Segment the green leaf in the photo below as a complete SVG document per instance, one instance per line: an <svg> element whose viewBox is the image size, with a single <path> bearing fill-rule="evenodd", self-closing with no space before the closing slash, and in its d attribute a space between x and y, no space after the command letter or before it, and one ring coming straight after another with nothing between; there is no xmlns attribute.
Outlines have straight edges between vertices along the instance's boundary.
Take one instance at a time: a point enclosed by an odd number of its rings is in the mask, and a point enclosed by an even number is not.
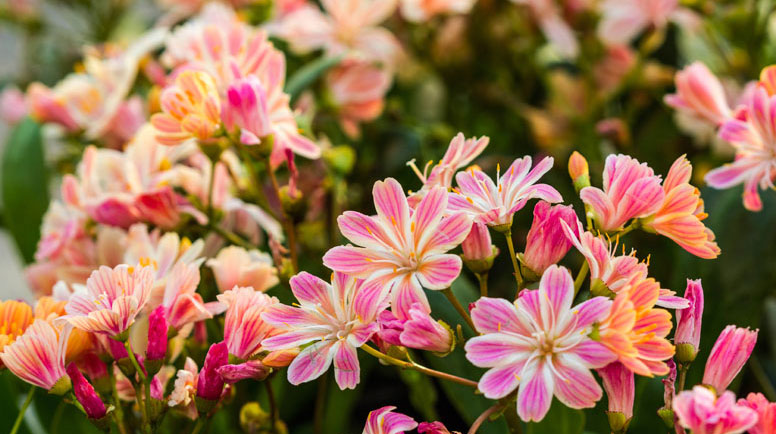
<svg viewBox="0 0 776 434"><path fill-rule="evenodd" d="M553 400L552 405L549 411L542 421L534 423L527 423L526 434L579 434L583 433L585 424L585 416L582 411L569 408L564 405L557 400Z"/></svg>
<svg viewBox="0 0 776 434"><path fill-rule="evenodd" d="M411 403L420 413L425 421L435 421L440 419L435 409L437 401L437 391L429 377L414 370L399 370L400 376L409 389L409 398Z"/></svg>
<svg viewBox="0 0 776 434"><path fill-rule="evenodd" d="M293 102L299 95L305 89L319 77L329 69L340 63L342 56L338 56L330 57L324 56L312 62L307 64L294 73L286 82L285 91L291 98Z"/></svg>
<svg viewBox="0 0 776 434"><path fill-rule="evenodd" d="M49 200L46 169L44 161L42 136L40 125L30 119L26 119L17 126L9 137L2 160L2 172L1 177L4 224L13 237L24 259L27 263L32 262L38 240L42 218L48 206Z"/></svg>

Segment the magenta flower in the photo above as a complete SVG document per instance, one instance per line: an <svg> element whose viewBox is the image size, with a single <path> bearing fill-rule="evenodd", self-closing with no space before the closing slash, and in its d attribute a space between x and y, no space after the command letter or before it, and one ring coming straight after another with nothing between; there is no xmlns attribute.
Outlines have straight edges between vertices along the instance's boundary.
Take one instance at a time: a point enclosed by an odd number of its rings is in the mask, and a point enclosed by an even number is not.
<svg viewBox="0 0 776 434"><path fill-rule="evenodd" d="M86 379L74 363L70 363L67 368L67 373L71 380L74 394L76 398L83 408L88 418L93 419L101 419L106 416L106 407L93 387Z"/></svg>
<svg viewBox="0 0 776 434"><path fill-rule="evenodd" d="M686 429L691 430L692 434L733 434L742 433L756 424L758 416L754 410L746 406L736 404L735 396L731 391L726 391L718 397L710 390L702 386L696 386L691 390L687 390L680 393L673 399L673 409L679 424Z"/></svg>
<svg viewBox="0 0 776 434"><path fill-rule="evenodd" d="M392 412L397 407L391 406L387 406L371 411L367 417L367 421L362 434L403 434L407 431L416 428L418 425L412 418L403 414Z"/></svg>
<svg viewBox="0 0 776 434"><path fill-rule="evenodd" d="M514 213L523 208L528 200L536 198L552 203L562 202L562 196L552 187L546 184L536 184L540 177L552 168L553 162L553 157L545 157L531 170L532 159L529 155L515 160L503 176L498 173L496 183L480 170L472 168L456 175L458 189L454 189L455 194L451 194L448 207L452 212L461 211L471 214L475 221L494 226L511 225Z"/></svg>
<svg viewBox="0 0 776 434"><path fill-rule="evenodd" d="M240 142L246 145L255 145L260 143L262 138L272 133L267 104L267 92L260 79L253 74L237 81L230 85L226 92L226 102L222 111L222 119L227 130L231 131L236 127L240 127Z"/></svg>
<svg viewBox="0 0 776 434"><path fill-rule="evenodd" d="M577 217L572 207L560 205L552 206L547 202L540 201L535 204L533 222L527 236L526 247L522 260L531 270L540 275L551 265L561 260L572 246L572 242L565 236L561 221L565 222L572 227L576 227Z"/></svg>
<svg viewBox="0 0 776 434"><path fill-rule="evenodd" d="M596 187L585 187L580 192L580 197L584 203L588 205L595 216L599 229L606 231L618 230L630 219L648 216L658 211L663 203L665 197L665 193L661 185L661 178L653 173L655 172L644 163L640 163L628 155L609 155L606 160L603 176L603 190Z"/></svg>
<svg viewBox="0 0 776 434"><path fill-rule="evenodd" d="M665 96L664 101L679 112L704 121L716 126L721 124L732 116L732 111L727 101L725 91L719 79L701 62L695 62L676 73L675 81L676 85L676 93Z"/></svg>
<svg viewBox="0 0 776 434"><path fill-rule="evenodd" d="M707 360L702 383L713 387L719 392L726 390L730 384L748 360L757 341L758 330L751 331L747 328L739 328L733 325L728 325L721 333L717 339Z"/></svg>
<svg viewBox="0 0 776 434"><path fill-rule="evenodd" d="M746 406L756 411L758 416L758 422L748 430L749 434L772 434L776 433L776 403L770 403L762 393L749 393L746 399L739 399L737 403L740 406Z"/></svg>
<svg viewBox="0 0 776 434"><path fill-rule="evenodd" d="M452 329L434 320L425 306L420 303L414 303L409 311L409 318L404 320L399 319L391 312L387 310L380 313L378 317L378 323L380 327L378 334L382 340L390 344L440 353L447 353L451 351L454 344Z"/></svg>
<svg viewBox="0 0 776 434"><path fill-rule="evenodd" d="M597 370L603 381L603 385L607 395L609 413L615 412L624 414L626 421L633 417L633 410L635 394L635 388L634 373L619 362L615 362Z"/></svg>
<svg viewBox="0 0 776 434"><path fill-rule="evenodd" d="M700 279L692 280L688 279L685 294L685 298L689 301L690 305L688 308L676 310L677 325L674 336L674 342L678 345L686 344L691 345L693 353L692 358L693 360L699 348L702 319L704 304L704 294ZM687 359L685 362L692 361Z"/></svg>
<svg viewBox="0 0 776 434"><path fill-rule="evenodd" d="M438 421L432 422L421 422L418 426L418 434L455 434L457 433L452 433L447 429L443 423Z"/></svg>
<svg viewBox="0 0 776 434"><path fill-rule="evenodd" d="M407 318L409 309L414 302L419 302L428 308L428 302L422 288L437 290L447 289L459 275L462 265L461 257L446 253L464 240L471 227L471 219L464 213L457 213L444 217L448 203L448 193L444 187L431 188L412 212L409 207L407 199L400 184L392 178L374 183L373 193L377 216L369 216L353 211L348 211L338 218L339 228L343 235L358 246L339 246L328 251L323 258L324 265L334 270L391 288L392 294L392 311L400 318Z"/></svg>
<svg viewBox="0 0 776 434"><path fill-rule="evenodd" d="M360 369L356 349L362 346L378 329L376 318L379 312L386 308L387 288L377 283L370 284L338 272L333 273L331 285L305 271L291 278L290 283L292 291L300 303L299 308L278 304L267 309L262 316L264 321L285 332L264 340L262 344L267 350L283 350L303 346L302 352L290 363L288 370L288 381L295 385L318 378L333 364L337 383L341 389L354 389L360 380Z"/></svg>
<svg viewBox="0 0 776 434"><path fill-rule="evenodd" d="M203 367L197 377L196 396L209 401L217 402L220 398L223 391L224 382L217 370L228 363L228 352L226 342L211 344L206 356Z"/></svg>
<svg viewBox="0 0 776 434"><path fill-rule="evenodd" d="M758 86L745 108L745 119L729 119L720 127L719 136L733 145L736 150L736 156L734 162L712 170L705 177L706 182L711 186L718 189L725 189L744 183L743 203L747 210L754 211L762 210L762 204L758 189L764 190L774 188L773 180L776 175L776 124L776 96L770 96L762 86Z"/></svg>
<svg viewBox="0 0 776 434"><path fill-rule="evenodd" d="M148 344L146 352L146 362L153 361L160 361L165 359L167 348L168 324L164 316L164 306L159 306L149 315L148 338Z"/></svg>
<svg viewBox="0 0 776 434"><path fill-rule="evenodd" d="M524 421L538 421L543 419L549 409L553 395L566 405L573 408L589 408L602 397L602 390L589 370L603 367L617 358L601 344L588 338L594 323L608 316L612 301L604 297L595 297L572 308L574 289L573 279L567 269L553 265L546 270L540 282L538 290L527 290L513 303L503 299L484 297L477 301L471 313L476 328L482 335L468 340L465 346L467 360L479 367L490 368L479 381L479 389L489 399L500 399L519 387L517 398L517 412Z"/></svg>

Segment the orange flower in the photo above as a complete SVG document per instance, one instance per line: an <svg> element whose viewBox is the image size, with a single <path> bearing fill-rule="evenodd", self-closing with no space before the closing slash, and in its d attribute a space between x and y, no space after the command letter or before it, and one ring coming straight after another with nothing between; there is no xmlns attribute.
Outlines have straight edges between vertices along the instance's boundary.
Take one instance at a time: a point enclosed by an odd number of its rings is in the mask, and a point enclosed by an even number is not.
<svg viewBox="0 0 776 434"><path fill-rule="evenodd" d="M167 88L162 92L160 101L163 112L155 114L151 118L151 122L157 131L156 137L159 142L166 145L176 145L192 138L203 140L211 138L213 134L220 124L220 101L217 87L213 78L207 73L189 70L181 73L177 76L173 85Z"/></svg>
<svg viewBox="0 0 776 434"><path fill-rule="evenodd" d="M18 336L20 336L33 321L32 309L27 303L14 300L8 300L0 303L0 353L2 353L4 348L14 342Z"/></svg>

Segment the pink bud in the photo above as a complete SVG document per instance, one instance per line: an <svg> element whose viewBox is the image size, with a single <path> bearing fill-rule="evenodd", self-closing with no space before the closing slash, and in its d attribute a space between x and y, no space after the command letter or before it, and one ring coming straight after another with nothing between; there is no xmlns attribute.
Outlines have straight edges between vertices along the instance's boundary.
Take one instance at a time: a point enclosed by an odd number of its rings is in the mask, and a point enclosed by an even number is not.
<svg viewBox="0 0 776 434"><path fill-rule="evenodd" d="M603 381L603 385L607 395L608 405L608 411L622 413L628 419L632 418L635 393L634 373L617 361L597 370Z"/></svg>
<svg viewBox="0 0 776 434"><path fill-rule="evenodd" d="M79 362L80 367L92 381L107 377L108 373L106 363L95 354L90 352L82 356Z"/></svg>
<svg viewBox="0 0 776 434"><path fill-rule="evenodd" d="M150 393L151 397L157 400L164 400L164 389L159 373L152 378L150 385Z"/></svg>
<svg viewBox="0 0 776 434"><path fill-rule="evenodd" d="M227 90L227 103L223 109L223 121L229 131L236 126L241 129L240 141L246 145L255 145L261 143L261 138L272 133L268 110L266 91L261 81L255 76L251 75L232 84Z"/></svg>
<svg viewBox="0 0 776 434"><path fill-rule="evenodd" d="M688 280L684 298L690 302L690 307L676 311L677 325L674 337L675 344L691 344L694 348L696 352L699 347L702 318L704 303L704 294L700 279L696 280Z"/></svg>
<svg viewBox="0 0 776 434"><path fill-rule="evenodd" d="M67 366L67 372L71 380L74 393L78 401L82 406L90 419L102 419L106 414L106 408L101 399L92 386L78 369L75 364L72 363Z"/></svg>
<svg viewBox="0 0 776 434"><path fill-rule="evenodd" d="M212 345L208 351L203 367L198 376L197 392L197 396L212 401L218 401L223 391L224 382L217 370L228 363L228 351L226 343L224 341Z"/></svg>
<svg viewBox="0 0 776 434"><path fill-rule="evenodd" d="M468 235L462 243L463 255L463 259L470 261L478 261L487 259L493 255L493 251L491 237L487 225L475 222L472 227Z"/></svg>
<svg viewBox="0 0 776 434"><path fill-rule="evenodd" d="M164 313L164 306L159 306L149 315L148 340L148 344L146 352L146 357L147 361L162 360L166 357L167 346L168 326Z"/></svg>
<svg viewBox="0 0 776 434"><path fill-rule="evenodd" d="M232 384L244 379L252 379L261 380L265 379L270 372L270 368L266 366L260 360L251 360L240 364L227 364L217 369L217 371L226 384Z"/></svg>
<svg viewBox="0 0 776 434"><path fill-rule="evenodd" d="M762 393L749 393L746 399L739 399L737 402L738 405L748 407L756 411L758 415L758 423L749 429L749 434L772 434L776 432L776 403L770 403Z"/></svg>
<svg viewBox="0 0 776 434"><path fill-rule="evenodd" d="M440 353L445 353L450 352L454 343L451 330L433 319L429 314L430 312L420 303L414 303L409 310L409 318L404 324L404 330L400 333L400 338L402 345L407 347Z"/></svg>
<svg viewBox="0 0 776 434"><path fill-rule="evenodd" d="M715 343L708 358L706 365L702 382L715 388L720 393L725 390L740 371L750 356L755 346L759 329L754 331L729 325L722 332Z"/></svg>
<svg viewBox="0 0 776 434"><path fill-rule="evenodd" d="M666 95L664 102L681 112L715 125L719 125L731 116L731 110L728 104L723 86L719 80L703 63L695 62L677 73L675 78L676 86L676 94Z"/></svg>
<svg viewBox="0 0 776 434"><path fill-rule="evenodd" d="M117 361L129 357L129 355L124 344L120 342L113 339L107 339L109 350L113 358Z"/></svg>
<svg viewBox="0 0 776 434"><path fill-rule="evenodd" d="M404 329L404 321L398 319L390 310L383 310L378 316L378 320L379 330L377 334L382 341L390 345L398 346L402 345L400 338L401 334Z"/></svg>
<svg viewBox="0 0 776 434"><path fill-rule="evenodd" d="M560 205L552 206L547 202L539 201L535 206L532 226L527 236L526 247L523 259L524 263L533 271L540 275L549 267L562 259L571 247L571 243L564 233L560 222L565 221L570 228L577 228L577 217L572 207Z"/></svg>
<svg viewBox="0 0 776 434"><path fill-rule="evenodd" d="M436 421L434 422L423 422L419 424L418 429L418 434L452 434L440 421Z"/></svg>

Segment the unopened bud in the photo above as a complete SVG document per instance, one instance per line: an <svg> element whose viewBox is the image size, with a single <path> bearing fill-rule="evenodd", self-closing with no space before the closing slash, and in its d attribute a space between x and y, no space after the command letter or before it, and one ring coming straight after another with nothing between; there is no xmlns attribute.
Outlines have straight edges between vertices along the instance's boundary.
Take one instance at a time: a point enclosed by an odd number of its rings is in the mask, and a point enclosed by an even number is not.
<svg viewBox="0 0 776 434"><path fill-rule="evenodd" d="M568 171L574 185L576 191L578 192L583 188L591 185L590 180L588 163L584 156L575 150L569 158L568 167Z"/></svg>
<svg viewBox="0 0 776 434"><path fill-rule="evenodd" d="M607 411L606 413L611 431L615 434L621 434L626 432L631 419L628 419L623 413L619 412Z"/></svg>
<svg viewBox="0 0 776 434"><path fill-rule="evenodd" d="M270 414L263 410L258 402L249 402L242 406L239 416L240 425L244 432L249 433L256 432L270 422Z"/></svg>
<svg viewBox="0 0 776 434"><path fill-rule="evenodd" d="M669 430L674 430L674 413L672 409L663 407L658 409L657 413L664 423Z"/></svg>
<svg viewBox="0 0 776 434"><path fill-rule="evenodd" d="M688 364L694 361L697 355L698 350L693 344L689 343L677 343L676 346L676 359L679 364L682 365Z"/></svg>
<svg viewBox="0 0 776 434"><path fill-rule="evenodd" d="M335 146L323 151L323 158L331 169L341 175L346 175L350 173L355 165L356 155L355 150L348 146L343 145L339 146Z"/></svg>

